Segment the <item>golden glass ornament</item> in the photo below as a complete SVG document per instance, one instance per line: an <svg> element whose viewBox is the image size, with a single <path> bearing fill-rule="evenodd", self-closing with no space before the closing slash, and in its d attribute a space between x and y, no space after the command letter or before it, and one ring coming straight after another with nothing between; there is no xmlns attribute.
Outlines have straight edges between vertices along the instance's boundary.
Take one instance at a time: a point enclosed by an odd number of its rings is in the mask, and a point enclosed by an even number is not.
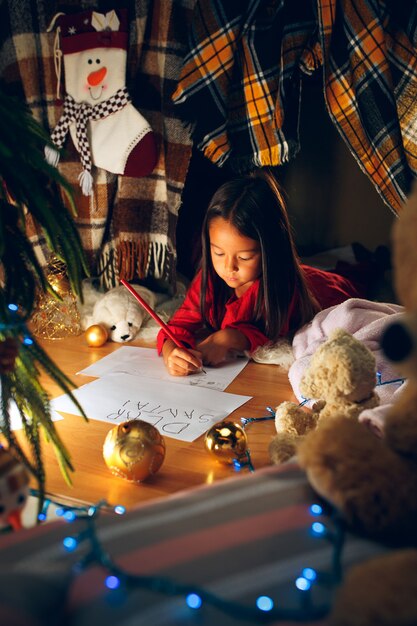
<svg viewBox="0 0 417 626"><path fill-rule="evenodd" d="M165 441L157 429L152 425L142 420L137 419L121 423L110 430L106 437L103 448L103 455L106 465L114 475L124 478L129 482L140 483L157 472L161 467L165 457Z"/></svg>
<svg viewBox="0 0 417 626"><path fill-rule="evenodd" d="M95 324L87 328L85 332L85 336L88 346L93 347L100 347L106 343L110 334L108 332L104 325L99 324Z"/></svg>
<svg viewBox="0 0 417 626"><path fill-rule="evenodd" d="M34 335L48 339L59 339L71 336L76 336L82 334L81 320L76 298L72 291L66 274L65 267L58 259L52 258L48 266L46 273L46 277L53 290L62 300L55 298L49 293L43 293L38 296L37 304L31 319L31 330Z"/></svg>
<svg viewBox="0 0 417 626"><path fill-rule="evenodd" d="M247 437L245 432L241 425L232 421L225 420L217 423L210 428L206 434L205 439L205 447L215 458L225 463L232 464L234 460L242 458L246 454L247 448Z"/></svg>

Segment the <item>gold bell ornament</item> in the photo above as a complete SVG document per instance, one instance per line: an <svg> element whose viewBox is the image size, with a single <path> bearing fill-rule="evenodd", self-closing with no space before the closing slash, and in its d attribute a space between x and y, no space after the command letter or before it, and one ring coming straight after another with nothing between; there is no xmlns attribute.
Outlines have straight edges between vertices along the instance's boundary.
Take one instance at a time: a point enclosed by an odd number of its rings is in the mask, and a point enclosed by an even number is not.
<svg viewBox="0 0 417 626"><path fill-rule="evenodd" d="M71 336L76 336L82 334L81 320L76 298L71 289L66 273L65 265L61 261L53 256L46 271L46 277L53 291L58 295L60 299L56 298L51 293L43 293L39 295L36 307L31 319L31 328L33 335L48 339L59 339Z"/></svg>
<svg viewBox="0 0 417 626"><path fill-rule="evenodd" d="M142 420L135 419L121 423L110 430L106 437L103 448L103 455L106 465L114 475L124 478L130 482L139 483L156 473L162 465L165 457L165 442L158 430L152 425Z"/></svg>
<svg viewBox="0 0 417 626"><path fill-rule="evenodd" d="M246 455L247 449L247 437L245 432L241 425L235 422L228 420L215 423L207 432L205 438L205 448L218 460L228 464L232 464L237 460L241 459Z"/></svg>

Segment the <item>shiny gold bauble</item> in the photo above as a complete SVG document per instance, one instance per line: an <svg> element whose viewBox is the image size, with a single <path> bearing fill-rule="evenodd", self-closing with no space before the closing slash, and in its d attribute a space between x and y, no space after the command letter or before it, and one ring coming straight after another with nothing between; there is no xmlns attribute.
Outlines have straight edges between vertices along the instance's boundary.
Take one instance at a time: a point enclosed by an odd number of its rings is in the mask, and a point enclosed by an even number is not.
<svg viewBox="0 0 417 626"><path fill-rule="evenodd" d="M242 426L235 422L226 420L218 423L211 427L206 434L205 439L205 447L210 453L220 461L225 463L232 464L235 459L239 459L245 455L247 450L247 436Z"/></svg>
<svg viewBox="0 0 417 626"><path fill-rule="evenodd" d="M161 467L165 457L165 443L163 438L154 426L142 420L136 419L119 424L110 430L106 437L103 448L103 455L106 465L114 475L124 478L130 482L139 483L157 472Z"/></svg>
<svg viewBox="0 0 417 626"><path fill-rule="evenodd" d="M56 292L60 297L64 297L64 296L71 291L69 281L65 274L54 274L48 276L48 280L54 292Z"/></svg>
<svg viewBox="0 0 417 626"><path fill-rule="evenodd" d="M85 336L88 346L93 347L100 347L106 343L108 339L109 335L107 330L104 325L98 324L94 324L87 328L85 332Z"/></svg>

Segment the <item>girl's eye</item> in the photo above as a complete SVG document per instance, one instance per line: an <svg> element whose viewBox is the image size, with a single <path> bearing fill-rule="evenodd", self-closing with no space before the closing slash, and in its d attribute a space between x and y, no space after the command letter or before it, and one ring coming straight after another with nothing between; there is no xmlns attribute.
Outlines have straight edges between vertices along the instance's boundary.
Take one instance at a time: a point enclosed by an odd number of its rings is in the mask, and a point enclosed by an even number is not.
<svg viewBox="0 0 417 626"><path fill-rule="evenodd" d="M214 255L219 257L224 256L224 253L214 251Z"/></svg>
<svg viewBox="0 0 417 626"><path fill-rule="evenodd" d="M239 257L239 260L244 261L249 261L253 258L251 257Z"/></svg>

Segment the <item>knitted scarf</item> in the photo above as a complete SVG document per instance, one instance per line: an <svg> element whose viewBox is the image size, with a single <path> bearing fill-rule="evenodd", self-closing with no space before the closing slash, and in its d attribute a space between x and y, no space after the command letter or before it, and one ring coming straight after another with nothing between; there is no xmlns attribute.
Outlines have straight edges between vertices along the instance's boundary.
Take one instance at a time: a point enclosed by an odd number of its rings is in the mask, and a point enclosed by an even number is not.
<svg viewBox="0 0 417 626"><path fill-rule="evenodd" d="M63 106L63 113L51 136L52 141L57 148L61 148L64 144L71 123L75 121L76 129L76 134L83 170L79 176L80 183L84 194L89 196L92 186L92 178L91 171L92 165L90 148L88 138L87 127L89 120L96 120L104 118L113 113L122 109L125 105L131 101L126 88L120 89L108 99L92 106L87 103L76 103L72 97L67 93ZM58 153L48 146L45 149L47 159L52 165L56 166L58 161Z"/></svg>

